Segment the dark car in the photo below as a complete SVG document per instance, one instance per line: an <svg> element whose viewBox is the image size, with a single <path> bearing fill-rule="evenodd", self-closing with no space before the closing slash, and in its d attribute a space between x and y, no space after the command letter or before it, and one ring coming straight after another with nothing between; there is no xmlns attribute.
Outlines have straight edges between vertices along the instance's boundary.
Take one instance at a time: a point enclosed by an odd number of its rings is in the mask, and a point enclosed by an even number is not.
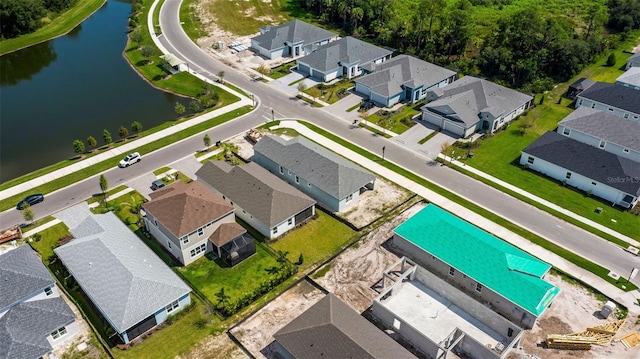
<svg viewBox="0 0 640 359"><path fill-rule="evenodd" d="M43 202L44 198L43 194L33 194L26 197L21 201L18 203L16 208L19 210L23 210L23 209L27 203L31 206L38 203Z"/></svg>
<svg viewBox="0 0 640 359"><path fill-rule="evenodd" d="M161 188L165 187L165 183L162 181L160 180L156 180L152 182L151 189L154 191Z"/></svg>

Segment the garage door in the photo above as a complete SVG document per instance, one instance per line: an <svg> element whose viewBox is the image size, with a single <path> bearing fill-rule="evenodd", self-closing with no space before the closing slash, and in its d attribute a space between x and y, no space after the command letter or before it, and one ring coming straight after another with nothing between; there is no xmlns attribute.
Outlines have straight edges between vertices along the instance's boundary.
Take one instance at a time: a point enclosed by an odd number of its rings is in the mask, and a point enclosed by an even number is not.
<svg viewBox="0 0 640 359"><path fill-rule="evenodd" d="M155 315L151 315L151 316L145 319L126 331L127 336L130 341L157 325Z"/></svg>
<svg viewBox="0 0 640 359"><path fill-rule="evenodd" d="M298 69L298 73L299 72L304 75L307 76L310 74L310 70L309 66L299 63L297 65Z"/></svg>

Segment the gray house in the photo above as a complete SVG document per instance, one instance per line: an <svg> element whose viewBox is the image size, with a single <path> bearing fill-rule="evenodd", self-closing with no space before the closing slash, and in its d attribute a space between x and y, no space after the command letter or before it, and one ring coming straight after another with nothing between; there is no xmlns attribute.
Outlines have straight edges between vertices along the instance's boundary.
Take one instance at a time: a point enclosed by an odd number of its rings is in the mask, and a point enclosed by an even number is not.
<svg viewBox="0 0 640 359"><path fill-rule="evenodd" d="M373 63L378 64L383 62L391 58L393 51L378 47L352 37L348 36L339 40L331 42L320 47L314 52L304 57L297 60L297 67L299 72L303 74L320 80L326 82L339 78L343 78L350 79L358 76L363 73L363 68Z"/></svg>
<svg viewBox="0 0 640 359"><path fill-rule="evenodd" d="M360 193L374 189L376 176L361 167L326 149L300 136L289 140L284 139L277 136L268 135L263 137L254 147L254 161L264 167L270 172L283 179L303 192L314 198L319 204L331 211L336 212L345 211L358 201Z"/></svg>
<svg viewBox="0 0 640 359"><path fill-rule="evenodd" d="M620 117L636 121L640 121L640 91L632 88L617 84L597 82L578 95L576 104L576 108L581 106L607 112Z"/></svg>
<svg viewBox="0 0 640 359"><path fill-rule="evenodd" d="M551 131L544 134L523 150L520 160L520 165L526 165L531 169L580 189L625 208L630 208L636 204L640 195L640 163L576 140L556 132Z"/></svg>
<svg viewBox="0 0 640 359"><path fill-rule="evenodd" d="M368 69L371 73L355 79L355 91L367 96L370 100L388 107L404 101L414 103L426 97L427 89L444 87L455 80L458 73L408 55L400 55L380 64L370 64Z"/></svg>
<svg viewBox="0 0 640 359"><path fill-rule="evenodd" d="M113 328L119 340L125 344L166 320L168 316L177 313L190 303L190 287L186 284L144 243L123 223L112 213L95 215L90 212L87 204L83 203L58 213L56 217L67 225L75 239L68 243L55 249L55 253L82 290L91 301L107 324Z"/></svg>
<svg viewBox="0 0 640 359"><path fill-rule="evenodd" d="M442 129L463 137L467 137L475 132L494 132L520 115L532 105L533 97L480 78L466 76L443 88L435 88L427 91L426 99L427 103L422 109L422 120L434 124Z"/></svg>
<svg viewBox="0 0 640 359"><path fill-rule="evenodd" d="M274 334L275 342L273 347L280 356L286 358L305 359L328 358L387 359L415 359L416 357L348 306L333 294L331 292L284 327Z"/></svg>
<svg viewBox="0 0 640 359"><path fill-rule="evenodd" d="M267 171L255 163L250 163L240 166L232 166L222 161L208 161L196 173L198 179L235 208L236 215L266 237L271 239L279 237L289 230L313 217L315 213L315 201L311 198Z"/></svg>
<svg viewBox="0 0 640 359"><path fill-rule="evenodd" d="M278 26L266 26L260 28L260 34L251 39L251 47L261 55L271 59L275 59L287 56L295 57L302 56L309 54L316 50L319 46L326 44L335 39L337 35L329 31L296 19Z"/></svg>
<svg viewBox="0 0 640 359"><path fill-rule="evenodd" d="M80 330L75 320L75 315L61 296L53 278L39 257L29 245L24 245L0 255L0 358L23 359L31 359L45 357L58 345L72 338Z"/></svg>
<svg viewBox="0 0 640 359"><path fill-rule="evenodd" d="M637 53L636 53L629 58L626 64L625 69L628 69L634 67L640 67L640 52L639 52Z"/></svg>
<svg viewBox="0 0 640 359"><path fill-rule="evenodd" d="M152 200L143 205L146 215L144 219L146 228L161 245L185 266L210 252L230 265L234 265L256 252L254 240L244 228L235 222L234 208L205 185L197 181L193 181L187 184L180 180L158 191L151 193Z"/></svg>
<svg viewBox="0 0 640 359"><path fill-rule="evenodd" d="M632 67L627 70L621 75L616 79L616 84L622 86L631 88L635 90L640 90L640 67Z"/></svg>

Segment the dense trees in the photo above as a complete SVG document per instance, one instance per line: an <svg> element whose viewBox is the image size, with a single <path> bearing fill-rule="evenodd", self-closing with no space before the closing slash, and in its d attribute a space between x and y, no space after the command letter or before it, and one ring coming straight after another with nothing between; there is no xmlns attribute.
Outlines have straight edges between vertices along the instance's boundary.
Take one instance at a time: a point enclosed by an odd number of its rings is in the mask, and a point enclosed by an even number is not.
<svg viewBox="0 0 640 359"><path fill-rule="evenodd" d="M608 4L610 11L608 22L608 27L616 31L625 32L634 29L640 29L640 0L609 0Z"/></svg>
<svg viewBox="0 0 640 359"><path fill-rule="evenodd" d="M41 20L48 14L53 15L74 6L77 0L2 0L0 3L0 39L6 39L15 37L35 31L45 23Z"/></svg>

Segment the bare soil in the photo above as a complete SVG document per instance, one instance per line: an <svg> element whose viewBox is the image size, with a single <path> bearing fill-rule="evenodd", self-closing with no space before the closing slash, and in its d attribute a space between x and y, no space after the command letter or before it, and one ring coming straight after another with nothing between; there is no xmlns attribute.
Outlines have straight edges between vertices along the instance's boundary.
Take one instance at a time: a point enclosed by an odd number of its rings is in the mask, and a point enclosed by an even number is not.
<svg viewBox="0 0 640 359"><path fill-rule="evenodd" d="M70 307L74 314L76 323L78 324L79 332L71 338L56 346L52 352L54 357L60 357L65 353L69 355L82 353L82 357L87 358L99 358L104 356L103 348L97 348L93 345L99 345L91 337L91 330L74 303L70 301L68 297L59 289L60 295ZM79 346L85 349L80 350Z"/></svg>
<svg viewBox="0 0 640 359"><path fill-rule="evenodd" d="M205 359L214 358L237 359L247 359L249 358L229 337L226 333L220 333L220 334L208 336L207 338L194 347L187 353L181 356L176 357L176 359Z"/></svg>

